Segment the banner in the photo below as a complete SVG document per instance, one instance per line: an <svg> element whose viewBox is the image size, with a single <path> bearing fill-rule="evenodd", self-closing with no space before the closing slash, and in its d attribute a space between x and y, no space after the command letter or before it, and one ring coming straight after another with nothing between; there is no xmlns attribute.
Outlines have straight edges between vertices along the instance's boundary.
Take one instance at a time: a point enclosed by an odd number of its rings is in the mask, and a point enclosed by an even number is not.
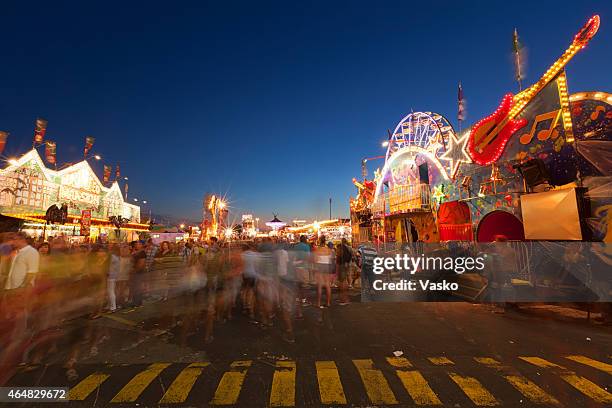
<svg viewBox="0 0 612 408"><path fill-rule="evenodd" d="M464 121L466 116L465 107L465 101L463 93L463 91L461 83L459 83L458 88L458 121Z"/></svg>
<svg viewBox="0 0 612 408"><path fill-rule="evenodd" d="M9 133L4 131L0 131L0 154L2 154L3 150L4 150Z"/></svg>
<svg viewBox="0 0 612 408"><path fill-rule="evenodd" d="M103 181L104 183L108 183L110 181L111 171L112 170L110 165L104 165L103 177Z"/></svg>
<svg viewBox="0 0 612 408"><path fill-rule="evenodd" d="M81 212L80 229L80 235L83 236L90 236L91 216L92 215L91 210L87 209L88 210L82 210Z"/></svg>
<svg viewBox="0 0 612 408"><path fill-rule="evenodd" d="M85 159L86 157L93 146L94 142L95 142L95 138L90 136L87 136L85 140L84 155Z"/></svg>
<svg viewBox="0 0 612 408"><path fill-rule="evenodd" d="M45 154L46 159L48 163L52 164L56 164L56 142L51 141L47 141L46 143Z"/></svg>
<svg viewBox="0 0 612 408"><path fill-rule="evenodd" d="M35 124L34 144L40 144L43 142L47 127L48 122L45 119L37 118Z"/></svg>
<svg viewBox="0 0 612 408"><path fill-rule="evenodd" d="M116 165L115 178L117 180L119 180L121 176L120 170L120 166L118 164Z"/></svg>

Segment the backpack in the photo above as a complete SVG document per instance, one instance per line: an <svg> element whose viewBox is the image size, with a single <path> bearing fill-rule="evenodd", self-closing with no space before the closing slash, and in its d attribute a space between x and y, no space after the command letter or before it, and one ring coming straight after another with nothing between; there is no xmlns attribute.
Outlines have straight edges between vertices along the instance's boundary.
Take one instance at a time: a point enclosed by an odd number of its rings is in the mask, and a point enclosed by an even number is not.
<svg viewBox="0 0 612 408"><path fill-rule="evenodd" d="M350 263L352 260L352 253L348 246L344 244L341 245L342 263Z"/></svg>

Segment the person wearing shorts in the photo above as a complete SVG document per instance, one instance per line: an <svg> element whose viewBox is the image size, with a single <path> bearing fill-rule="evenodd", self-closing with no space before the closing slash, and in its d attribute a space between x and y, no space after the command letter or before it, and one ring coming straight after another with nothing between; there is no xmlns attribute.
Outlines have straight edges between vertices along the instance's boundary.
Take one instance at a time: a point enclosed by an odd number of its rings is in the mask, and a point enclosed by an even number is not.
<svg viewBox="0 0 612 408"><path fill-rule="evenodd" d="M314 259L317 281L317 306L320 308L324 307L321 304L323 287L325 287L327 297L326 302L327 307L331 307L331 276L335 271L335 253L326 243L325 237L321 236L319 240L319 245L314 252Z"/></svg>

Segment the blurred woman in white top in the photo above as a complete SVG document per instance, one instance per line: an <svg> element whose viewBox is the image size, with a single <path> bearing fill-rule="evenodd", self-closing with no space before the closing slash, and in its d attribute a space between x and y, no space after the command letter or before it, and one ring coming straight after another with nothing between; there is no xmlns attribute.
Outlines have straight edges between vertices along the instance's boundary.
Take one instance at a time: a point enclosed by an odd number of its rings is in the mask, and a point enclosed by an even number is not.
<svg viewBox="0 0 612 408"><path fill-rule="evenodd" d="M324 307L321 305L322 297L322 290L325 286L326 296L326 306L331 307L331 276L335 271L335 251L326 245L326 240L324 236L321 236L319 240L319 246L315 249L313 254L314 260L317 284L317 306L320 308Z"/></svg>

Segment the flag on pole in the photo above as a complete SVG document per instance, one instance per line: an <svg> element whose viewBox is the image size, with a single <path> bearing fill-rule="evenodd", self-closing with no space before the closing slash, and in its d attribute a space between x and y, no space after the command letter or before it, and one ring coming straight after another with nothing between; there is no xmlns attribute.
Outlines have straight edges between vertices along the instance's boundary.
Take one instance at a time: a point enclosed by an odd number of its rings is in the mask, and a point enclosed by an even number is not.
<svg viewBox="0 0 612 408"><path fill-rule="evenodd" d="M115 176L115 180L119 180L121 175L120 171L120 167L117 163L116 167Z"/></svg>
<svg viewBox="0 0 612 408"><path fill-rule="evenodd" d="M465 107L465 100L464 98L463 91L461 83L459 83L458 88L458 121L464 121L466 116Z"/></svg>
<svg viewBox="0 0 612 408"><path fill-rule="evenodd" d="M110 181L110 177L112 168L110 165L104 165L103 169L103 181L104 183L108 183Z"/></svg>
<svg viewBox="0 0 612 408"><path fill-rule="evenodd" d="M47 162L53 165L56 163L56 142L50 141L46 141L45 155Z"/></svg>
<svg viewBox="0 0 612 408"><path fill-rule="evenodd" d="M85 159L92 148L95 141L95 138L90 136L88 136L85 138L84 157Z"/></svg>
<svg viewBox="0 0 612 408"><path fill-rule="evenodd" d="M3 150L4 150L9 133L4 131L0 131L0 154L2 154Z"/></svg>
<svg viewBox="0 0 612 408"><path fill-rule="evenodd" d="M37 118L35 124L34 144L40 144L43 142L47 127L48 122L45 119Z"/></svg>
<svg viewBox="0 0 612 408"><path fill-rule="evenodd" d="M518 32L515 27L513 35L513 51L515 55L515 77L519 85L519 89L523 88L521 82L523 78L521 63L521 47L519 43L518 36Z"/></svg>

